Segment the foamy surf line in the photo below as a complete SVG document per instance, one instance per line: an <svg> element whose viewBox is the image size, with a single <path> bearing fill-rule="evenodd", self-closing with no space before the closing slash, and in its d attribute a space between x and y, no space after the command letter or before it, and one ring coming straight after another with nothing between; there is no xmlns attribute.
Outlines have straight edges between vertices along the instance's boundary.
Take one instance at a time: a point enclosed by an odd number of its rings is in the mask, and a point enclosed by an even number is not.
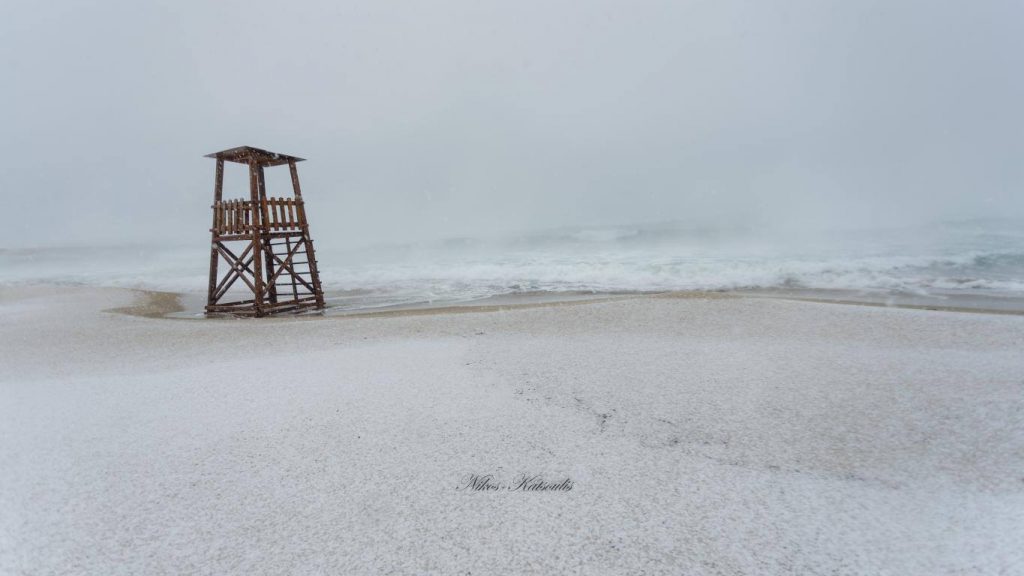
<svg viewBox="0 0 1024 576"><path fill-rule="evenodd" d="M321 279L333 309L424 307L480 301L489 298L531 298L534 293L546 298L571 299L583 294L599 294L704 291L785 292L832 291L844 293L840 299L870 300L876 303L897 303L916 298L941 307L948 300L992 300L1002 309L1015 298L1024 298L1024 227L1021 223L985 222L897 231L880 230L797 238L744 232L714 233L677 226L617 227L539 232L498 238L466 238L424 243L371 246L352 250L320 249L318 255ZM50 284L129 288L195 295L205 293L208 252L199 244L188 247L151 247L129 246L94 248L0 250L0 285Z"/></svg>
<svg viewBox="0 0 1024 576"><path fill-rule="evenodd" d="M970 265L948 260L925 260L923 264L909 264L899 261L808 262L795 260L758 262L728 260L671 262L641 261L615 263L586 261L545 264L506 261L489 264L421 264L414 268L396 264L378 264L359 267L325 267L321 275L325 290L335 294L339 304L354 303L359 307L384 306L422 302L461 301L518 294L642 293L647 292L750 290L842 290L942 296L960 294L1024 297L1024 256L1007 254L970 257ZM89 275L55 266L54 270L3 268L0 285L72 285L125 288L196 294L204 290L208 280L194 270L157 269L126 272L100 260L76 262L90 269Z"/></svg>

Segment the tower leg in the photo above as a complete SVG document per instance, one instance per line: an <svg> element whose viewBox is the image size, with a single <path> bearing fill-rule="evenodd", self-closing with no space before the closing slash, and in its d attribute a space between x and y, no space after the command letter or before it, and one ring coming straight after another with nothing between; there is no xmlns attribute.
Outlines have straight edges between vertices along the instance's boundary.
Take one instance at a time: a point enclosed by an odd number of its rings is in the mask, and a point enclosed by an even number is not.
<svg viewBox="0 0 1024 576"><path fill-rule="evenodd" d="M311 281L314 288L314 292L316 304L316 308L321 309L325 307L324 298L317 267L317 264L312 241L309 234L308 223L306 219L296 164L293 159L288 162L296 205L297 214L302 232L302 241L305 245Z"/></svg>
<svg viewBox="0 0 1024 576"><path fill-rule="evenodd" d="M219 255L216 246L216 239L214 238L211 243L212 245L211 249L209 273L209 280L208 291L207 308L216 304L215 297L215 293L217 285L218 271L218 265Z"/></svg>
<svg viewBox="0 0 1024 576"><path fill-rule="evenodd" d="M317 264L312 242L307 231L304 231L303 240L304 241L308 259L311 282L314 285L317 308L321 310L325 306L323 293L318 273Z"/></svg>
<svg viewBox="0 0 1024 576"><path fill-rule="evenodd" d="M218 278L218 269L219 255L217 247L218 228L217 205L222 199L224 162L221 158L216 161L215 183L213 213L213 222L211 228L211 251L209 273L209 281L207 307L217 304L215 296Z"/></svg>
<svg viewBox="0 0 1024 576"><path fill-rule="evenodd" d="M296 279L296 275L294 271L290 275L291 284L292 288L293 299L297 301L299 297L298 294L298 288ZM285 243L288 254L292 252L292 245L290 237L285 236Z"/></svg>
<svg viewBox="0 0 1024 576"><path fill-rule="evenodd" d="M260 207L262 203L259 200L257 163L250 160L250 195L254 217L254 224L251 237L253 260L254 284L254 308L255 316L260 317L264 316L264 299L265 287L262 236L262 232L266 224L265 215ZM256 224L255 212L259 211L261 223Z"/></svg>
<svg viewBox="0 0 1024 576"><path fill-rule="evenodd" d="M257 166L257 183L260 207L259 211L264 219L261 231L264 234L261 239L263 244L265 264L265 270L266 278L268 283L266 287L269 302L275 305L278 301L276 283L269 283L274 274L274 262L272 240L268 235L270 223L266 218L267 214L266 209L266 187L264 170L263 166Z"/></svg>

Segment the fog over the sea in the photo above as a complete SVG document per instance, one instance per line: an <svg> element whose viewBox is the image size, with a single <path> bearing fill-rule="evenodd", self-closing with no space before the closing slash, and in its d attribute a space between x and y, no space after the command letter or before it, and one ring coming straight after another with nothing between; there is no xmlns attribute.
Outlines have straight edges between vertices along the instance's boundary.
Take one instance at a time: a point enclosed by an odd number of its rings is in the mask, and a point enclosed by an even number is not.
<svg viewBox="0 0 1024 576"><path fill-rule="evenodd" d="M806 229L821 226L904 225L949 218L1024 217L1024 1L586 1L291 2L175 1L7 2L0 26L0 190L5 218L0 237L5 247L126 242L206 243L214 164L205 153L247 144L308 158L300 167L315 237L321 245L406 241L549 227L677 220L708 226ZM229 171L225 198L248 193L241 169ZM284 172L270 170L270 195L283 194Z"/></svg>

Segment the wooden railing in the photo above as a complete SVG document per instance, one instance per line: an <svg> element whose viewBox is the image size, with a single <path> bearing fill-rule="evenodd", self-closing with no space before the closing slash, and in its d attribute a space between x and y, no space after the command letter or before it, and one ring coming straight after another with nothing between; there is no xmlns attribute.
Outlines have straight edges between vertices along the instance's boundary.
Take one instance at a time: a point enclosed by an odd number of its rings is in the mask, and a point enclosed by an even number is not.
<svg viewBox="0 0 1024 576"><path fill-rule="evenodd" d="M291 230L300 228L305 219L301 201L297 202L294 198L271 198L263 201L265 218L265 223L266 227L271 230Z"/></svg>
<svg viewBox="0 0 1024 576"><path fill-rule="evenodd" d="M213 231L220 235L247 234L252 232L255 222L253 214L251 201L235 200L228 200L215 203L213 207L214 217Z"/></svg>
<svg viewBox="0 0 1024 576"><path fill-rule="evenodd" d="M263 209L253 212L254 202L245 200L228 200L215 203L213 207L214 217L213 232L219 235L239 235L250 234L259 226L266 232L300 230L305 220L302 203L292 198L269 198L255 204Z"/></svg>

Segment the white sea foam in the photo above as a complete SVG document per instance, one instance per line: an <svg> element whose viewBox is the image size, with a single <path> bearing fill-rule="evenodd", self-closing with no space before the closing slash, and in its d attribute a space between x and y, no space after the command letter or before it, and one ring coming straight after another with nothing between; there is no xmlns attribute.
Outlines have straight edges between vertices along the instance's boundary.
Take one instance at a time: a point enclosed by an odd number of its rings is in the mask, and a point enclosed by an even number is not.
<svg viewBox="0 0 1024 576"><path fill-rule="evenodd" d="M795 236L791 234L697 229L676 225L613 227L554 230L505 237L452 239L433 243L380 246L345 251L322 240L318 254L325 289L332 293L355 291L372 296L382 303L471 299L518 292L711 290L779 287L883 290L920 294L936 291L968 291L1024 296L1024 224L999 221L985 221L901 230L879 230ZM63 283L200 292L206 288L208 253L201 240L189 248L122 247L0 251L0 283Z"/></svg>

